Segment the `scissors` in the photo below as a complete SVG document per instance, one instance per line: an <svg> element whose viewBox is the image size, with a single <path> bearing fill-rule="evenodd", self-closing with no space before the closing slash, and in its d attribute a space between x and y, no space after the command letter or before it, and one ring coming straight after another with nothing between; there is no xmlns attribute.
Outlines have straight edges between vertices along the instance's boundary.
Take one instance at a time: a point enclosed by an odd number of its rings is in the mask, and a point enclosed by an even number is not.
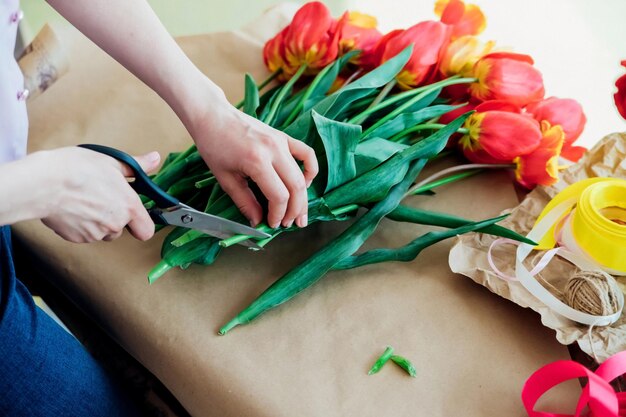
<svg viewBox="0 0 626 417"><path fill-rule="evenodd" d="M245 225L224 218L199 211L182 203L177 199L164 191L150 179L133 157L126 153L117 149L106 146L94 144L81 144L80 147L101 153L111 157L129 166L134 174L134 181L128 183L137 193L150 198L155 202L156 207L147 211L155 224L178 226L198 230L212 236L222 239L230 237L237 234L246 235L257 238L266 238L271 236L266 233ZM248 239L239 243L245 246L261 249L256 243Z"/></svg>

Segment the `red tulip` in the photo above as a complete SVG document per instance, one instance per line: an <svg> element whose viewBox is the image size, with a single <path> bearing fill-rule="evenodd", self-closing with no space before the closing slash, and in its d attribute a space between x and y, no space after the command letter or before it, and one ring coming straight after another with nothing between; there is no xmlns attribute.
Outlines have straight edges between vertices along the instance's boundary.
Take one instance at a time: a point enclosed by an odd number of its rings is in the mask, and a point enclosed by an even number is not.
<svg viewBox="0 0 626 417"><path fill-rule="evenodd" d="M515 176L517 181L525 187L531 189L538 185L542 185L546 186L554 184L558 181L558 160L565 137L562 127L558 125L552 126L546 120L541 123L542 136L541 141L537 149L526 155L515 158L514 162L516 165Z"/></svg>
<svg viewBox="0 0 626 417"><path fill-rule="evenodd" d="M560 99L555 97L551 97L540 101L530 104L525 108L538 122L547 121L552 126L561 126L565 135L561 155L567 159L575 162L581 157L586 150L584 147L577 146L573 146L573 142L581 135L586 123L586 117L580 104L576 101L572 99Z"/></svg>
<svg viewBox="0 0 626 417"><path fill-rule="evenodd" d="M522 107L531 102L541 100L544 95L544 88L541 74L534 66L531 56L506 52L497 52L486 55L477 61L473 70L478 81L470 85L470 91L473 97L481 101L494 100L505 100Z"/></svg>
<svg viewBox="0 0 626 417"><path fill-rule="evenodd" d="M271 72L279 68L283 70L283 78L288 78L296 72L303 64L307 66L306 74L314 74L337 58L339 45L338 41L345 18L343 18L338 22L332 18L327 7L322 2L309 2L300 8L295 15L291 23L286 27L274 38L267 42L264 49L264 60Z"/></svg>
<svg viewBox="0 0 626 417"><path fill-rule="evenodd" d="M284 43L284 35L288 28L286 27L273 38L266 42L263 51L263 56L266 67L273 73L280 69L286 69L286 64L283 57Z"/></svg>
<svg viewBox="0 0 626 417"><path fill-rule="evenodd" d="M445 25L440 22L432 21L426 21L417 24L405 30L396 30L381 39L373 55L380 56L380 63L387 61L398 54L409 45L413 43L413 49L411 57L405 66L396 77L399 86L404 89L409 89L417 87L425 80L432 76L436 69L442 47L446 43L448 38Z"/></svg>
<svg viewBox="0 0 626 417"><path fill-rule="evenodd" d="M506 102L486 102L476 107L476 112L467 119L464 126L468 132L462 136L459 142L465 156L473 162L482 163L507 163L519 156L527 154L536 149L541 140L541 133L539 125L536 121L517 112L517 108Z"/></svg>
<svg viewBox="0 0 626 417"><path fill-rule="evenodd" d="M621 116L626 120L626 74L618 78L615 84L617 88L617 92L614 94L614 98L615 104ZM622 66L626 67L626 59L620 62Z"/></svg>
<svg viewBox="0 0 626 417"><path fill-rule="evenodd" d="M460 0L437 0L435 7L435 12L441 19L442 22L452 27L452 39L467 35L478 35L486 28L486 19L480 8L473 4L465 4Z"/></svg>
<svg viewBox="0 0 626 417"><path fill-rule="evenodd" d="M372 54L376 46L382 35L377 28L377 22L376 17L353 11L348 14L347 20L341 31L341 35L339 39L339 54L343 55L348 52L354 50L361 50L360 54L350 61L358 65L362 58Z"/></svg>

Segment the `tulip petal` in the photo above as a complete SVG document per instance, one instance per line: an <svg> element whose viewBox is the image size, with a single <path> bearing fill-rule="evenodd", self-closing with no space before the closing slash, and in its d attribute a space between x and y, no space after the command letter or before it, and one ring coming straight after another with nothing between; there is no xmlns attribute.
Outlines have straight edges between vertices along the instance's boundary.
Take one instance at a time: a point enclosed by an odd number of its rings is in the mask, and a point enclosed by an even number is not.
<svg viewBox="0 0 626 417"><path fill-rule="evenodd" d="M439 59L441 49L447 39L446 26L440 22L432 21L425 21L417 24L404 31L396 31L393 36L385 39L384 51L381 58L383 62L395 56L407 47L408 45L413 44L413 52L411 57L401 72L397 77L398 84L403 88L408 89L418 86L433 70Z"/></svg>
<svg viewBox="0 0 626 417"><path fill-rule="evenodd" d="M526 111L531 114L539 122L546 120L552 125L559 125L563 128L565 135L565 145L570 145L581 135L586 123L586 117L580 104L576 100L570 99L562 99L555 97L550 97L543 100L531 103L526 107Z"/></svg>
<svg viewBox="0 0 626 417"><path fill-rule="evenodd" d="M515 173L516 180L525 187L530 189L538 185L551 185L558 181L558 158L561 151L564 139L564 134L563 129L559 126L552 126L545 120L542 124L542 138L539 147L529 154L521 156L515 159L517 167Z"/></svg>
<svg viewBox="0 0 626 417"><path fill-rule="evenodd" d="M615 84L617 88L617 92L614 95L614 101L618 111L621 116L626 120L626 74L617 79ZM626 66L626 61L622 61L622 65Z"/></svg>
<svg viewBox="0 0 626 417"><path fill-rule="evenodd" d="M569 161L573 162L577 162L585 153L587 149L581 146L564 145L561 152L561 156Z"/></svg>
<svg viewBox="0 0 626 417"><path fill-rule="evenodd" d="M440 19L443 24L453 25L459 22L463 17L465 10L465 4L460 0L450 0L445 7L441 15Z"/></svg>

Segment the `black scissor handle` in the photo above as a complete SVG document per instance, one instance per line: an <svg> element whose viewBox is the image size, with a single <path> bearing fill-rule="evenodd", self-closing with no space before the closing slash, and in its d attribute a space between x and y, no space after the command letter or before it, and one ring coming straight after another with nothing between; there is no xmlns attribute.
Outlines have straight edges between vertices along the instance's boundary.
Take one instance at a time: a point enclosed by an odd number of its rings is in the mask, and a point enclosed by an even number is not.
<svg viewBox="0 0 626 417"><path fill-rule="evenodd" d="M136 192L152 199L158 208L167 208L179 205L179 200L168 194L152 181L133 157L126 153L117 149L103 145L91 144L82 144L77 146L101 153L111 157L129 166L133 172L135 177L134 181L129 183Z"/></svg>

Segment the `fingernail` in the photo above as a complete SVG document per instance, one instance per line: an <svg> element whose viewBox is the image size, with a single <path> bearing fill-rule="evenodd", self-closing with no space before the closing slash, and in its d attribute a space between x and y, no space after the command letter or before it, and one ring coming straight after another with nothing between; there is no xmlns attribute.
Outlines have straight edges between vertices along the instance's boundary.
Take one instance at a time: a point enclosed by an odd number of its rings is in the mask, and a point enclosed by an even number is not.
<svg viewBox="0 0 626 417"><path fill-rule="evenodd" d="M159 160L160 157L158 152L154 151L146 155L146 157L150 162L154 162L158 160Z"/></svg>
<svg viewBox="0 0 626 417"><path fill-rule="evenodd" d="M303 215L298 218L298 226L302 228L307 226L308 222L308 215Z"/></svg>
<svg viewBox="0 0 626 417"><path fill-rule="evenodd" d="M292 219L288 221L284 223L283 223L285 228L288 228L292 226L294 221L294 219Z"/></svg>
<svg viewBox="0 0 626 417"><path fill-rule="evenodd" d="M308 180L306 183L306 188L309 188L311 186L312 182L312 180Z"/></svg>

